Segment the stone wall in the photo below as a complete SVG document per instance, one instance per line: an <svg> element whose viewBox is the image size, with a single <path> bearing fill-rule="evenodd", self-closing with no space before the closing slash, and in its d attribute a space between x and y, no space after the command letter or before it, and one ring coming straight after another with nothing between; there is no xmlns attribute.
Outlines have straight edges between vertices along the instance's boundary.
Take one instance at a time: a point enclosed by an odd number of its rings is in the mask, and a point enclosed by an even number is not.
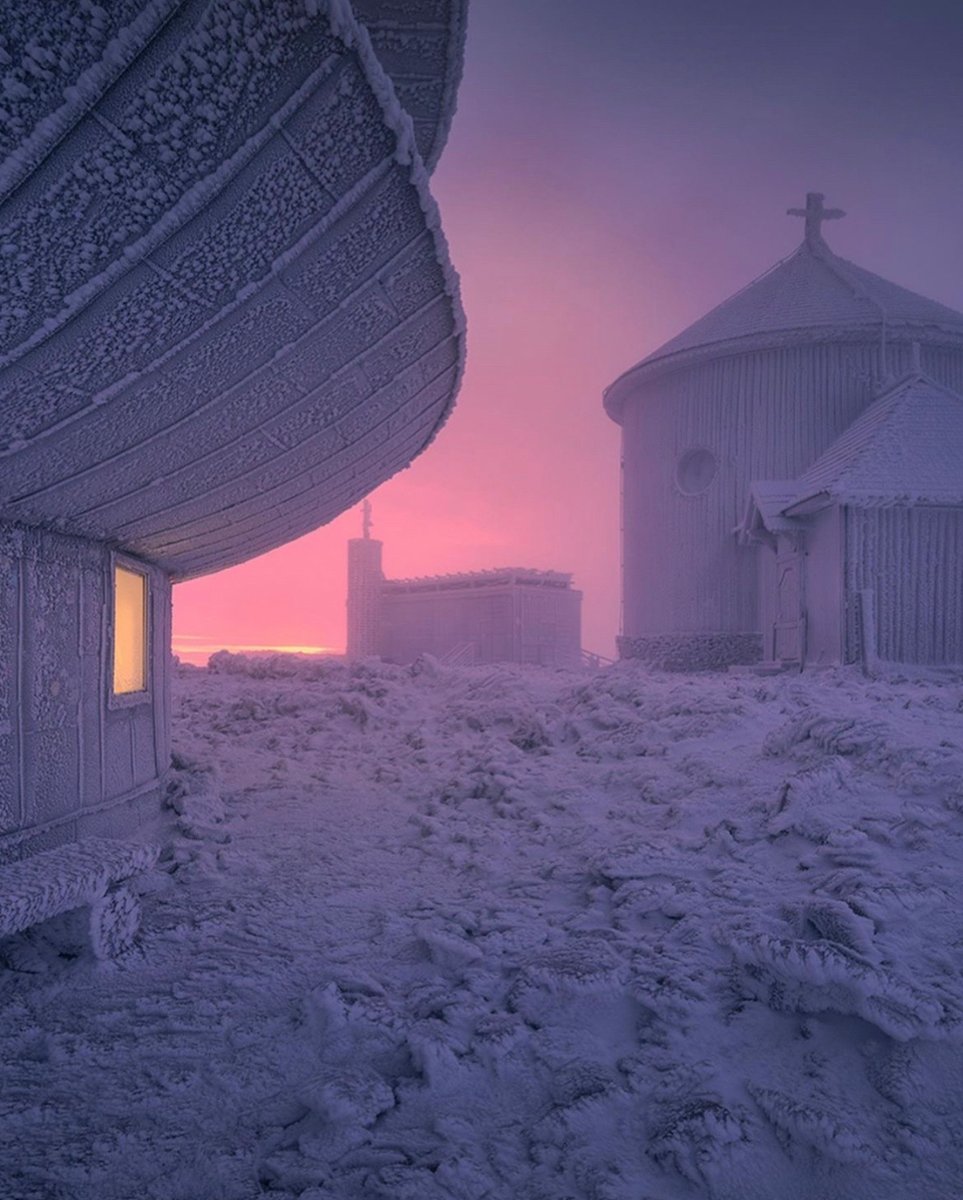
<svg viewBox="0 0 963 1200"><path fill-rule="evenodd" d="M639 659L654 667L665 670L684 672L723 669L731 665L756 663L762 659L762 634L752 633L679 633L640 637L618 637L617 642L620 659Z"/></svg>

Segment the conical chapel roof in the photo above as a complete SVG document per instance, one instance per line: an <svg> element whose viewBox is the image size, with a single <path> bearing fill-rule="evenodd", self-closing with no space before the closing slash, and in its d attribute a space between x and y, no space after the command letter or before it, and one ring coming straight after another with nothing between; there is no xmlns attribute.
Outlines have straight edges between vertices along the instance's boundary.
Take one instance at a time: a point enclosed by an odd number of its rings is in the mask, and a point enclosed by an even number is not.
<svg viewBox="0 0 963 1200"><path fill-rule="evenodd" d="M697 358L804 341L840 340L886 327L887 336L904 332L909 338L963 343L963 314L891 282L834 254L822 237L819 226L822 218L843 213L821 210L821 197L812 193L807 204L807 232L805 240L794 253L722 303L619 377L605 392L605 405L609 415L618 422L628 387L647 375ZM809 220L808 211L818 201L817 219Z"/></svg>

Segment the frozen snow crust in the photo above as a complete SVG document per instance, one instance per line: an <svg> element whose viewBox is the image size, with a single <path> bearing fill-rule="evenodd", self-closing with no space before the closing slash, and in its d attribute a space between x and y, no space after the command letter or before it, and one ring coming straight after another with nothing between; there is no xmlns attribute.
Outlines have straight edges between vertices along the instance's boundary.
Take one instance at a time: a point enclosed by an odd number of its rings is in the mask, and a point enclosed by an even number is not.
<svg viewBox="0 0 963 1200"><path fill-rule="evenodd" d="M963 974L959 877L963 844L963 684L955 681L867 680L845 671L802 677L659 676L629 662L595 675L506 668L444 669L428 659L409 667L218 655L210 672L183 668L176 686L175 854L146 887L141 944L113 968L54 962L44 974L0 973L1 1194L20 1200L245 1200L265 1195L313 1200L911 1200L956 1200L963 1177Z"/></svg>
<svg viewBox="0 0 963 1200"><path fill-rule="evenodd" d="M111 6L0 2L0 464L0 518L114 542L182 577L219 569L280 544L328 520L413 459L431 440L453 404L464 362L464 325L457 285L427 181L450 124L461 65L466 0L364 0L361 24L348 0L126 0Z"/></svg>

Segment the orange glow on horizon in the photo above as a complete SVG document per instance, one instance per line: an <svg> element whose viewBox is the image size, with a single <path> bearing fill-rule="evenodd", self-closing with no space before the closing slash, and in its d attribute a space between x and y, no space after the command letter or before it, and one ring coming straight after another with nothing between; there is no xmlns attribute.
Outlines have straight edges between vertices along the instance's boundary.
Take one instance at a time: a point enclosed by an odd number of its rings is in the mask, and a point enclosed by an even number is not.
<svg viewBox="0 0 963 1200"><path fill-rule="evenodd" d="M277 653L309 655L316 656L329 655L338 656L344 653L343 649L328 646L243 643L224 642L205 635L179 634L174 637L172 647L174 654L183 661L205 666L208 658L217 651L226 650L232 653L254 653L258 654Z"/></svg>

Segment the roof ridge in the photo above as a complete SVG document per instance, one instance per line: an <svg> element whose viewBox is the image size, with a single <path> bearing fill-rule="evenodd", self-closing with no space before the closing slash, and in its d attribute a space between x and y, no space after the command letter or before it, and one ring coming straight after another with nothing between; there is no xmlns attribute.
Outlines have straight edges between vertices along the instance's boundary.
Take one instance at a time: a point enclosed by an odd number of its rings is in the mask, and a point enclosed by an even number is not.
<svg viewBox="0 0 963 1200"><path fill-rule="evenodd" d="M712 315L718 309L737 299L750 289L784 265L807 250L812 250L804 240L794 251L780 259L764 270L736 291L728 296L710 309L699 320Z"/></svg>
<svg viewBox="0 0 963 1200"><path fill-rule="evenodd" d="M858 424L869 425L874 421L878 423L875 435L867 438L855 447L853 452L836 478L836 485L841 486L854 471L856 467L873 448L879 435L886 431L894 415L899 409L899 394L894 391L879 398L869 405L851 424L836 441L827 448L827 453Z"/></svg>
<svg viewBox="0 0 963 1200"><path fill-rule="evenodd" d="M845 284L850 287L856 297L867 300L880 310L885 324L887 316L886 308L858 279L851 276L848 272L848 268L853 267L859 270L858 266L835 254L823 240L820 246L810 246L813 255L820 261L839 279Z"/></svg>
<svg viewBox="0 0 963 1200"><path fill-rule="evenodd" d="M869 410L873 405L890 397L896 392L903 390L916 383L922 383L934 390L941 392L955 401L963 403L963 394L937 379L921 368L911 368L900 376L887 383L884 389L879 392L864 412Z"/></svg>

